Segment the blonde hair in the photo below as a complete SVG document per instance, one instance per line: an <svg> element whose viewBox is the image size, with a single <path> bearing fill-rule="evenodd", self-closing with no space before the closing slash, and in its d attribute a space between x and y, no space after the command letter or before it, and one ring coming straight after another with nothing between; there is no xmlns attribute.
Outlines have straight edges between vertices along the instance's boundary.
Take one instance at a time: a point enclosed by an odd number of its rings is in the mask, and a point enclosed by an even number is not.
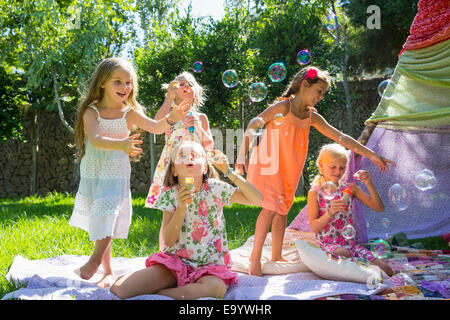
<svg viewBox="0 0 450 320"><path fill-rule="evenodd" d="M184 71L178 75L173 79L176 80L177 78L184 77L191 86L192 89L194 93L194 96L193 107L195 111L199 112L201 107L203 106L206 100L205 91L205 90L196 80L194 76L194 75L189 72L185 71ZM163 90L167 90L168 86L168 84L162 84L162 86L161 86Z"/></svg>
<svg viewBox="0 0 450 320"><path fill-rule="evenodd" d="M109 57L100 62L91 76L87 92L83 94L84 97L79 104L77 117L75 125L75 146L77 146L77 152L75 156L78 161L85 155L85 137L83 118L84 113L87 107L94 103L101 101L104 95L104 89L100 86L110 78L114 70L120 67L128 71L131 75L132 88L125 102L130 107L137 112L143 113L144 111L143 107L137 102L138 90L137 76L134 68L130 62L120 57Z"/></svg>
<svg viewBox="0 0 450 320"><path fill-rule="evenodd" d="M303 68L295 74L284 93L282 94L281 99L285 98L289 98L298 92L300 88L302 82L305 78L308 72L312 68L317 71L317 76L313 79L308 77L306 80L309 84L315 84L320 80L326 82L330 87L331 83L331 79L329 73L325 70L321 70L320 68L313 66L309 66Z"/></svg>
<svg viewBox="0 0 450 320"><path fill-rule="evenodd" d="M207 167L207 173L203 174L202 181L204 184L209 178L220 179L219 175L210 162L207 156L206 151L202 145L195 141L185 140L177 145L172 151L169 156L169 163L164 180L164 186L168 187L180 184L178 183L178 177L174 176L172 171L175 164L176 157L180 148L182 147L189 146L189 144L192 149L195 146L199 146L201 150L202 156L205 159Z"/></svg>
<svg viewBox="0 0 450 320"><path fill-rule="evenodd" d="M322 185L326 182L321 169L320 163L324 164L337 159L344 158L348 163L349 158L349 154L348 150L341 145L337 143L330 143L332 144L327 144L321 147L319 154L316 160L316 165L319 171L319 175L316 175L311 185L320 189Z"/></svg>

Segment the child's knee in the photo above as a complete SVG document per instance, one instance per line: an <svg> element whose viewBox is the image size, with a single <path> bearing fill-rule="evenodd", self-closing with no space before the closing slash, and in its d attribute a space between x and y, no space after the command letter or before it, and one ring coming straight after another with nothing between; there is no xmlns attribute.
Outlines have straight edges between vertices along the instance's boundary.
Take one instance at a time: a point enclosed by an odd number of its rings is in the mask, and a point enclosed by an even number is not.
<svg viewBox="0 0 450 320"><path fill-rule="evenodd" d="M223 299L226 293L227 289L226 285L223 280L215 276L211 276L204 280L205 290L205 295L207 296L214 297L219 299Z"/></svg>
<svg viewBox="0 0 450 320"><path fill-rule="evenodd" d="M124 294L121 286L117 284L117 282L113 284L112 284L110 288L110 292L112 293L121 299L124 299Z"/></svg>

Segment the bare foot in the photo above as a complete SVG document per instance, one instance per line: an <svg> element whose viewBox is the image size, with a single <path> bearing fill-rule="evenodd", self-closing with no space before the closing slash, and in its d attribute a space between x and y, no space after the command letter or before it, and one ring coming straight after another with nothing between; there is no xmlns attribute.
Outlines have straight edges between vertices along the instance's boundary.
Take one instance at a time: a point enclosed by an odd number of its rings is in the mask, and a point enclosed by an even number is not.
<svg viewBox="0 0 450 320"><path fill-rule="evenodd" d="M115 279L114 275L111 273L107 273L109 274L104 274L102 278L98 283L97 281L97 286L101 287L102 288L110 287L114 281Z"/></svg>
<svg viewBox="0 0 450 320"><path fill-rule="evenodd" d="M272 258L271 261L277 261L284 262L288 262L288 260L284 259L286 258L280 257L278 258Z"/></svg>
<svg viewBox="0 0 450 320"><path fill-rule="evenodd" d="M258 276L262 276L261 263L260 261L251 261L250 263L249 270L248 274L251 275Z"/></svg>
<svg viewBox="0 0 450 320"><path fill-rule="evenodd" d="M86 264L79 268L73 271L79 276L79 277L85 280L89 280L97 271L99 267L99 264L95 264L89 261Z"/></svg>

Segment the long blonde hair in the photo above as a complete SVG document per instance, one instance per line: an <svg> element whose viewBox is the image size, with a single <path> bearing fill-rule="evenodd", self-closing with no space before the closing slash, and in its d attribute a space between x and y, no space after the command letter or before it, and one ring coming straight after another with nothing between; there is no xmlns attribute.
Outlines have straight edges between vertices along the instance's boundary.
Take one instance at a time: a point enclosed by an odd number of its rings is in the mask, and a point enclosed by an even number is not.
<svg viewBox="0 0 450 320"><path fill-rule="evenodd" d="M347 164L349 159L349 154L348 150L341 145L337 143L327 144L322 146L320 150L319 154L316 160L316 165L319 171L319 175L316 175L311 185L320 189L322 185L326 182L321 169L320 163L324 164L329 162L335 160L342 158L346 159Z"/></svg>
<svg viewBox="0 0 450 320"><path fill-rule="evenodd" d="M104 95L104 89L100 86L110 78L114 70L120 67L128 71L131 75L132 89L125 102L129 106L133 108L137 112L144 112L143 107L137 102L138 90L137 76L135 70L130 62L120 57L111 57L105 59L97 66L90 79L88 89L81 101L79 105L75 127L75 146L77 147L77 151L75 155L77 161L81 160L85 153L85 139L86 137L84 129L83 116L87 107L93 103L101 101Z"/></svg>
<svg viewBox="0 0 450 320"><path fill-rule="evenodd" d="M189 72L185 71L182 72L173 79L176 80L177 78L184 77L187 81L187 82L191 84L192 89L194 93L194 99L193 104L192 106L195 111L199 112L201 107L203 106L206 100L206 97L205 90L196 80L194 76L194 75ZM163 90L167 90L168 86L168 84L163 84L162 87Z"/></svg>
<svg viewBox="0 0 450 320"><path fill-rule="evenodd" d="M289 98L296 93L297 93L303 80L304 80L308 72L311 68L315 69L317 71L317 75L314 79L309 77L305 80L310 84L315 84L320 80L326 82L330 87L331 83L331 79L329 73L325 70L321 70L320 68L313 66L309 66L303 68L295 74L291 81L282 95L281 99L285 98Z"/></svg>

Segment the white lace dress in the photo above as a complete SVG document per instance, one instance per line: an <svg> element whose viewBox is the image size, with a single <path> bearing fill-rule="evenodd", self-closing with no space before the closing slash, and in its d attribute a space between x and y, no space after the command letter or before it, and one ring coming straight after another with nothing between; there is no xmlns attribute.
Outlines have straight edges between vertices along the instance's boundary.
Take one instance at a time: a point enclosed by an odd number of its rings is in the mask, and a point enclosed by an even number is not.
<svg viewBox="0 0 450 320"><path fill-rule="evenodd" d="M78 227L88 232L91 241L102 239L106 237L119 238L127 238L132 214L130 183L130 177L131 167L128 155L122 151L116 150L101 150L93 146L86 137L86 152L80 163L80 182L78 191L76 195L73 212L68 225ZM128 107L121 118L115 119L105 119L101 117L96 107L92 104L90 107L96 111L98 116L97 120L104 136L115 138L124 138L129 136L126 120L126 115L132 108Z"/></svg>

